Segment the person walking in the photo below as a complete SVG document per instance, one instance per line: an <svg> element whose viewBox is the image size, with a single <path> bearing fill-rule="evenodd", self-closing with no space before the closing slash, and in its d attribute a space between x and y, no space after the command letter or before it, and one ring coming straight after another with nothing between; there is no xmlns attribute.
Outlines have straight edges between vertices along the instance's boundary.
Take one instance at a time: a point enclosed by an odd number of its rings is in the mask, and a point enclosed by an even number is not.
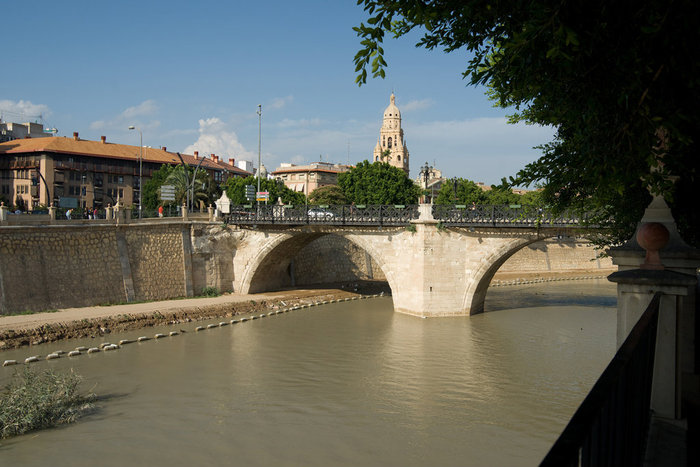
<svg viewBox="0 0 700 467"><path fill-rule="evenodd" d="M67 219L67 220L71 220L72 209L68 209L65 214Z"/></svg>
<svg viewBox="0 0 700 467"><path fill-rule="evenodd" d="M163 216L163 207L161 204L158 209L158 214L161 219Z"/></svg>

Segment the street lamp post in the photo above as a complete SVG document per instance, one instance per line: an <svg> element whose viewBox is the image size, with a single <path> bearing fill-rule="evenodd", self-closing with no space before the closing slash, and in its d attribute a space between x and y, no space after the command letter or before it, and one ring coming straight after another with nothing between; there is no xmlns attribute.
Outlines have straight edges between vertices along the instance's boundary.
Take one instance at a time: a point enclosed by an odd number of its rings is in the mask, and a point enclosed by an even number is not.
<svg viewBox="0 0 700 467"><path fill-rule="evenodd" d="M256 202L259 207L259 194L261 187L261 181L260 183L261 175L261 166L262 168L261 161L261 116L262 112L261 107L259 103L257 113L259 117L259 131L258 160L258 178L257 185Z"/></svg>
<svg viewBox="0 0 700 467"><path fill-rule="evenodd" d="M140 137L140 143L139 164L139 219L143 218L142 217L142 168L143 152L142 131L138 128L132 125L127 128L130 130L138 130Z"/></svg>
<svg viewBox="0 0 700 467"><path fill-rule="evenodd" d="M424 166L421 168L421 172L424 178L424 182L425 184L424 189L424 193L427 193L428 188L429 174L430 167L429 167L427 161ZM424 194L424 202L427 201L428 194Z"/></svg>

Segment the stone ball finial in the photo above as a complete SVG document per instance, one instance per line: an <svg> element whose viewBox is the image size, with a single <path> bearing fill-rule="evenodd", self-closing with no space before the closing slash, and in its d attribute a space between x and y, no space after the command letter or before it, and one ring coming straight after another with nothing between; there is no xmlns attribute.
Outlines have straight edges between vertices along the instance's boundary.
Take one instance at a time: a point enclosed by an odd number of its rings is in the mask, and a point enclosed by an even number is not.
<svg viewBox="0 0 700 467"><path fill-rule="evenodd" d="M640 267L642 269L663 270L664 268L659 255L659 250L666 246L670 238L670 234L668 230L663 224L656 222L644 223L640 228L637 234L637 241L641 247L646 250L646 256L644 262Z"/></svg>

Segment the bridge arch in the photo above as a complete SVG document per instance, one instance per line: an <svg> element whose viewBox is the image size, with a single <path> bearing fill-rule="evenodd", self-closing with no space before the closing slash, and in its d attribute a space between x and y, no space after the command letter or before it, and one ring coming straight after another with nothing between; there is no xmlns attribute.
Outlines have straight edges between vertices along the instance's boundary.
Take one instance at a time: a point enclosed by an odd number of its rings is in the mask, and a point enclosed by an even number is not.
<svg viewBox="0 0 700 467"><path fill-rule="evenodd" d="M314 230L316 231L286 232L266 236L262 242L256 242L256 252L246 261L237 290L243 293L253 293L293 286L295 282L293 275L292 262L305 247L317 239L329 235L335 235L345 239L367 253L384 274L391 289L395 290L395 281L393 273L387 266L382 254L371 242L361 236L343 232Z"/></svg>
<svg viewBox="0 0 700 467"><path fill-rule="evenodd" d="M514 237L510 241L502 243L483 258L478 268L472 273L470 282L466 288L462 302L462 308L470 315L477 314L484 311L484 305L487 292L489 285L499 268L513 255L518 251L527 246L555 235L538 235L523 237Z"/></svg>

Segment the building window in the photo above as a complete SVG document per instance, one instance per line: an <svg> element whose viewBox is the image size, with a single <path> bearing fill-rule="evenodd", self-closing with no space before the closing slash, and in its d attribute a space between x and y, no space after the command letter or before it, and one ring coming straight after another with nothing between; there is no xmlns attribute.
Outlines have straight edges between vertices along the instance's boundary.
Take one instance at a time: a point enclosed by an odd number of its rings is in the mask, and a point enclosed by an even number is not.
<svg viewBox="0 0 700 467"><path fill-rule="evenodd" d="M388 148L391 149L392 147L392 139L390 136L388 139Z"/></svg>

